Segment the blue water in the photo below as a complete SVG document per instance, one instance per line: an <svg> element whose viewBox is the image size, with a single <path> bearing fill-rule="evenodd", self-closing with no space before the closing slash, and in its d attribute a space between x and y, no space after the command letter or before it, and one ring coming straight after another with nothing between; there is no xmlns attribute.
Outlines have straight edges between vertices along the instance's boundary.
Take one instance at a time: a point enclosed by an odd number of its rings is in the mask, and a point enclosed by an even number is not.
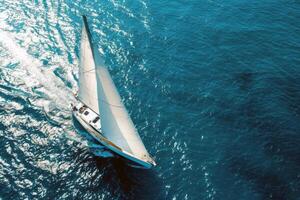
<svg viewBox="0 0 300 200"><path fill-rule="evenodd" d="M144 199L263 200L267 199L282 200L300 200L300 20L300 2L295 0L261 1L230 0L226 1L193 0L189 1L144 0L128 1L105 0L101 1L37 1L0 0L0 199ZM82 136L83 129L72 118L68 103L73 101L72 92L77 90L78 61L81 26L81 14L87 14L94 40L101 46L108 67L135 124L147 148L159 165L150 171L132 169L116 159L96 157L93 153L97 147L90 139Z"/></svg>

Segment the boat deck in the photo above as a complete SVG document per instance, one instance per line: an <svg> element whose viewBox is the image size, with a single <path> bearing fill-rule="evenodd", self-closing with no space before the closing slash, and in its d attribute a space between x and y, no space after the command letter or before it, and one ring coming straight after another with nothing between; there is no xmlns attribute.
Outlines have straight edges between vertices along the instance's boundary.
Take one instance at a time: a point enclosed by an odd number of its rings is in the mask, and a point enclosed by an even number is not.
<svg viewBox="0 0 300 200"><path fill-rule="evenodd" d="M99 132L101 133L101 123L99 115L89 108L83 104L81 103L80 103L73 107L73 110L76 114L77 115L88 124L90 125Z"/></svg>
<svg viewBox="0 0 300 200"><path fill-rule="evenodd" d="M121 156L137 163L140 163L134 167L150 168L153 164L154 166L155 164L154 160L153 163L142 159L135 156L130 153L125 151L102 135L101 127L101 123L99 115L89 108L82 103L81 102L74 106L73 107L73 112L75 117L94 138L109 149ZM130 164L128 165L135 166L133 165L135 164Z"/></svg>

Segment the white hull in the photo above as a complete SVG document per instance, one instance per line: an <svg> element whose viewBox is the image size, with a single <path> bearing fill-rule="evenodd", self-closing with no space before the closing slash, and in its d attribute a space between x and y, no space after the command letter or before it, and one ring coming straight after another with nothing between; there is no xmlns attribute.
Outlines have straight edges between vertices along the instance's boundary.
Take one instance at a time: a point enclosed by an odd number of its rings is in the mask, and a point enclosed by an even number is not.
<svg viewBox="0 0 300 200"><path fill-rule="evenodd" d="M80 103L73 109L73 114L74 116L77 120L85 129L88 133L105 147L126 160L128 165L136 168L140 168L149 169L157 164L153 161L148 161L138 158L130 153L123 150L119 147L110 141L101 134L101 127L96 124L92 123L92 119L96 117L100 117L95 112L88 108L82 113L79 112L79 108L83 106L83 105L84 104ZM84 115L85 111L86 111L90 112L86 115Z"/></svg>

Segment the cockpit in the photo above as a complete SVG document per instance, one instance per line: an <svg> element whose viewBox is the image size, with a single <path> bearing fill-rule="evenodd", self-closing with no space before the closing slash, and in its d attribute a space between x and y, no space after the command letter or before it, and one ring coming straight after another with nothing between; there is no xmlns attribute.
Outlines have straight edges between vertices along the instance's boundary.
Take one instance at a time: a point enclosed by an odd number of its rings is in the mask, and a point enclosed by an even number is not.
<svg viewBox="0 0 300 200"><path fill-rule="evenodd" d="M79 113L81 114L88 108L86 107L88 106L84 105L80 108L79 109ZM89 113L85 114L86 115ZM87 112L88 112L88 111L87 110Z"/></svg>

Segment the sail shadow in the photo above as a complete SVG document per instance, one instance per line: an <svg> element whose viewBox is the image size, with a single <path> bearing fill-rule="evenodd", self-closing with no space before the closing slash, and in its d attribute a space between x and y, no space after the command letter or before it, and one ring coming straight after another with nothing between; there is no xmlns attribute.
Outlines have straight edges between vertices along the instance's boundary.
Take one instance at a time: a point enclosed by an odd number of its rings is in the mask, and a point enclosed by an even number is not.
<svg viewBox="0 0 300 200"><path fill-rule="evenodd" d="M98 195L104 192L108 194L114 199L143 199L148 200L162 199L163 191L163 182L153 170L138 169L128 166L124 160L116 156L112 158L105 158L93 155L91 152L84 148L85 149L79 149L74 156L74 162L77 166L75 172L78 175L85 177L83 189L76 197L81 198L87 197L85 195L92 197L99 197Z"/></svg>
<svg viewBox="0 0 300 200"><path fill-rule="evenodd" d="M113 194L114 197L117 196L121 199L160 199L159 195L163 190L163 185L162 181L157 175L154 170L149 170L134 168L127 165L125 160L116 156L113 158L108 158L108 159L97 157L94 158L98 169L102 169L107 162L110 162L109 167L106 167L102 176L103 183L107 184L109 190Z"/></svg>

